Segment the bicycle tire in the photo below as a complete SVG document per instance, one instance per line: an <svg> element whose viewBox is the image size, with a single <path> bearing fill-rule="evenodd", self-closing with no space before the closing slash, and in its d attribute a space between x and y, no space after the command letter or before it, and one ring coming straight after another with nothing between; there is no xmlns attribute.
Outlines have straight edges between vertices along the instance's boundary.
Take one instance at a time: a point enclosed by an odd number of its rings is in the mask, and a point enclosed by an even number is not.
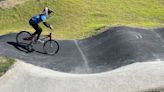
<svg viewBox="0 0 164 92"><path fill-rule="evenodd" d="M46 54L53 55L57 54L59 50L59 45L57 41L53 40L47 40L43 45L43 49ZM51 46L50 47L50 45L51 45Z"/></svg>
<svg viewBox="0 0 164 92"><path fill-rule="evenodd" d="M32 40L24 40L24 38L31 37L32 36L30 32L24 31L19 32L16 36L16 41L18 44L29 45L32 43Z"/></svg>

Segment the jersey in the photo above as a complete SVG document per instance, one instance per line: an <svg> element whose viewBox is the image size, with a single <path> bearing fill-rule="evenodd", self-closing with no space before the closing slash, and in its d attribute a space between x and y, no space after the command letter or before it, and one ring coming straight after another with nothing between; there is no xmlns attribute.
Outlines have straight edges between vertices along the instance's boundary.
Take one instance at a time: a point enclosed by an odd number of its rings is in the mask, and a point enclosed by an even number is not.
<svg viewBox="0 0 164 92"><path fill-rule="evenodd" d="M33 23L39 24L41 22L46 22L47 17L45 16L47 15L41 14L39 15L35 15L37 16L32 17L32 20L35 22Z"/></svg>

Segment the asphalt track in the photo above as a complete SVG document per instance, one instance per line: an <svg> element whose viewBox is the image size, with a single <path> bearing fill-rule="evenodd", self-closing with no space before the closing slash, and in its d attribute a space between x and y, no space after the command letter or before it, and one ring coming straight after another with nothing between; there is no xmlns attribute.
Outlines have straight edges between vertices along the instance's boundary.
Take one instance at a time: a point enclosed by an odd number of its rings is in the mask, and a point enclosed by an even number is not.
<svg viewBox="0 0 164 92"><path fill-rule="evenodd" d="M163 61L164 59L164 28L145 29L143 28L134 28L130 27L120 26L121 27L116 27L108 28L107 30L100 34L86 39L78 40L66 40L58 41L60 45L60 49L58 54L54 56L50 56L42 53L41 44L34 46L36 50L36 51L31 53L27 53L24 51L19 51L20 47L19 46L15 41L16 34L9 34L2 36L0 36L0 53L1 55L5 55L17 58L23 60L27 63L31 63L31 64L51 69L58 71L70 73L96 73L110 71L117 68L137 62L144 62L152 60L159 60Z"/></svg>

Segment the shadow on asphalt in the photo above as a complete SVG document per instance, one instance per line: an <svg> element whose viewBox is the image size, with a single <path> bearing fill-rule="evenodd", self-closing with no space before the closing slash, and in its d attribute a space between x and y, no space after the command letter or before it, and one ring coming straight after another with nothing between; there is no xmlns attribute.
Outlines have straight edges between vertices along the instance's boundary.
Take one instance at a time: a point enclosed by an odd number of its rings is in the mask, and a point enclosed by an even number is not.
<svg viewBox="0 0 164 92"><path fill-rule="evenodd" d="M22 45L15 42L7 42L8 44L13 46L17 49L23 52L29 53L30 52L32 51L29 51L28 47L26 45Z"/></svg>
<svg viewBox="0 0 164 92"><path fill-rule="evenodd" d="M46 54L46 53L39 51L33 49L28 46L23 44L19 44L15 42L7 42L8 44L14 46L17 50L27 53L32 53L34 51L41 54Z"/></svg>

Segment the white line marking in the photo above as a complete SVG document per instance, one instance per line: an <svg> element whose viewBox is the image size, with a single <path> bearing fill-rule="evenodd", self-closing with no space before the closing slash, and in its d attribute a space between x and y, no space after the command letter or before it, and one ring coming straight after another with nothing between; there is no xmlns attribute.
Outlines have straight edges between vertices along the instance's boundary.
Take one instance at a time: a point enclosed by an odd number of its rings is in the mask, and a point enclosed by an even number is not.
<svg viewBox="0 0 164 92"><path fill-rule="evenodd" d="M75 43L77 48L78 48L79 51L81 55L83 60L84 60L85 64L89 65L88 64L88 62L86 58L86 57L80 47L77 41L75 39L74 41Z"/></svg>
<svg viewBox="0 0 164 92"><path fill-rule="evenodd" d="M142 39L143 38L141 34L138 34L139 38Z"/></svg>
<svg viewBox="0 0 164 92"><path fill-rule="evenodd" d="M137 33L135 33L136 38L138 39L142 39L143 38L141 34Z"/></svg>
<svg viewBox="0 0 164 92"><path fill-rule="evenodd" d="M89 71L90 71L88 64L88 61L86 57L80 47L77 41L78 40L74 40L74 42L80 53L84 62L86 70Z"/></svg>
<svg viewBox="0 0 164 92"><path fill-rule="evenodd" d="M160 40L164 43L164 39L157 33L153 31Z"/></svg>

